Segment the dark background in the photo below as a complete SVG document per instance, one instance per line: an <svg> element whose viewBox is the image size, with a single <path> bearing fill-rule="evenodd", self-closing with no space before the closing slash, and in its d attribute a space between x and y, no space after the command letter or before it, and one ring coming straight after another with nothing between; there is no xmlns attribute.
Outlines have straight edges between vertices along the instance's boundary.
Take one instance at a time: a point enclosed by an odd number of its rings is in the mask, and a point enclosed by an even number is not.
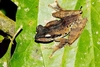
<svg viewBox="0 0 100 67"><path fill-rule="evenodd" d="M15 21L16 21L16 16L17 6L10 0L0 0L0 10L4 10L6 15L6 16ZM5 54L8 48L10 41L11 40L6 38L7 34L0 30L0 35L3 35L5 37L2 43L0 43L0 58L2 58ZM12 45L11 54L12 55L15 49L16 45L16 41L14 39L14 44Z"/></svg>

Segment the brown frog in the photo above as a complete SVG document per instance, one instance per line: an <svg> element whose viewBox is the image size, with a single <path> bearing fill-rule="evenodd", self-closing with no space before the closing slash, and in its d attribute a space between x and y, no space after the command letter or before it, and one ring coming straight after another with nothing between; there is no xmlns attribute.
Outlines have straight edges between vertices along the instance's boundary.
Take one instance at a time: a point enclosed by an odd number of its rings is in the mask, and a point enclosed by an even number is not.
<svg viewBox="0 0 100 67"><path fill-rule="evenodd" d="M39 25L37 27L36 31L37 33L35 37L35 41L37 42L44 43L48 43L53 41L58 42L60 42L58 45L53 48L53 51L50 57L52 57L53 53L59 49L63 47L67 44L71 45L79 36L84 28L86 24L87 20L86 18L82 18L82 11L80 10L65 10L60 7L57 1L56 0L57 5L58 6L54 7L50 5L49 6L53 8L53 9L57 11L54 13L52 13L52 16L58 18L59 18L59 20L55 20L48 22L45 26ZM65 38L65 36L68 36L68 38Z"/></svg>

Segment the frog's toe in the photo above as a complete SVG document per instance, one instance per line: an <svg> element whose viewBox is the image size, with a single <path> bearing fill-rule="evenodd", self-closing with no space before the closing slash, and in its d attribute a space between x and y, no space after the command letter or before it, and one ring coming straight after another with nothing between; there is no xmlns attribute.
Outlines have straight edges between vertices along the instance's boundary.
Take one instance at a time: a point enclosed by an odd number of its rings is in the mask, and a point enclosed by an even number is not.
<svg viewBox="0 0 100 67"><path fill-rule="evenodd" d="M53 54L58 50L60 49L60 48L56 46L57 47L54 47L52 52L50 56L48 57L51 58L52 58Z"/></svg>

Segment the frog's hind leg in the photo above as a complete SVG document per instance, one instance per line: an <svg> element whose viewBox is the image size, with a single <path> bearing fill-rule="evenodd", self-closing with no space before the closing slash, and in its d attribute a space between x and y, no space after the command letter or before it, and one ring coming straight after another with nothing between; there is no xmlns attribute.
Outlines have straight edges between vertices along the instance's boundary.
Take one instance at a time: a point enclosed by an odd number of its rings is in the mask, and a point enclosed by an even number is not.
<svg viewBox="0 0 100 67"><path fill-rule="evenodd" d="M85 18L81 20L81 23L78 23L77 27L72 27L71 32L69 34L67 43L70 45L79 37L83 30L86 24L87 20L86 18Z"/></svg>
<svg viewBox="0 0 100 67"><path fill-rule="evenodd" d="M51 5L52 4L47 5L56 11L64 10L65 9L61 8L58 2L58 0L54 0L56 1Z"/></svg>

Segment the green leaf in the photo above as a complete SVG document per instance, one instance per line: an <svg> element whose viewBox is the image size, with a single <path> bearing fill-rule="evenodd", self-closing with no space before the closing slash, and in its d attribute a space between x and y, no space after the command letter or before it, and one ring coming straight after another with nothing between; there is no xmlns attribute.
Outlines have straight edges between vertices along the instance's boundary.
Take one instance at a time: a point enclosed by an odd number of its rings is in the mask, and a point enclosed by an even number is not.
<svg viewBox="0 0 100 67"><path fill-rule="evenodd" d="M68 10L79 10L82 5L83 9L82 7L83 15L82 13L83 17L88 19L86 26L83 31L79 38L70 46L67 46L59 50L55 53L51 59L49 59L50 53L51 55L52 50L46 49L42 49L42 47L46 46L50 47L57 43L54 42L49 44L39 44L35 42L34 43L34 38L37 24L45 25L48 21L50 21L54 19L54 17L52 17L52 13L54 10L49 7L48 8L48 4L51 4L55 1L53 0L40 0L39 3L39 7L38 4L38 0L32 1L34 0L24 0L16 1L17 0L13 1L18 4L17 19L17 26L16 24L17 29L21 26L19 25L23 25L23 29L21 33L19 35L16 40L17 42L17 46L13 56L10 63L10 67L46 67L82 67L99 67L100 65L100 33L99 35L100 31L99 29L100 25L100 10L99 5L100 7L100 1L98 0L59 0L60 6ZM38 20L38 24L37 22Z"/></svg>
<svg viewBox="0 0 100 67"><path fill-rule="evenodd" d="M38 9L38 0L27 0L29 1L25 0L19 0L17 1L15 0L15 2L18 6L18 9L16 19L17 17L16 21L17 19L16 24L16 29L17 27L16 31L22 24L23 28L22 31L21 31L16 40L17 42L17 46L13 56L12 57L12 58L9 64L10 67L31 67L31 66L35 67L39 67L43 66L43 61L41 57L41 51L39 47L41 47L36 43L34 42L35 30L37 25Z"/></svg>
<svg viewBox="0 0 100 67"><path fill-rule="evenodd" d="M4 38L1 34L0 36L0 42L1 44Z"/></svg>

